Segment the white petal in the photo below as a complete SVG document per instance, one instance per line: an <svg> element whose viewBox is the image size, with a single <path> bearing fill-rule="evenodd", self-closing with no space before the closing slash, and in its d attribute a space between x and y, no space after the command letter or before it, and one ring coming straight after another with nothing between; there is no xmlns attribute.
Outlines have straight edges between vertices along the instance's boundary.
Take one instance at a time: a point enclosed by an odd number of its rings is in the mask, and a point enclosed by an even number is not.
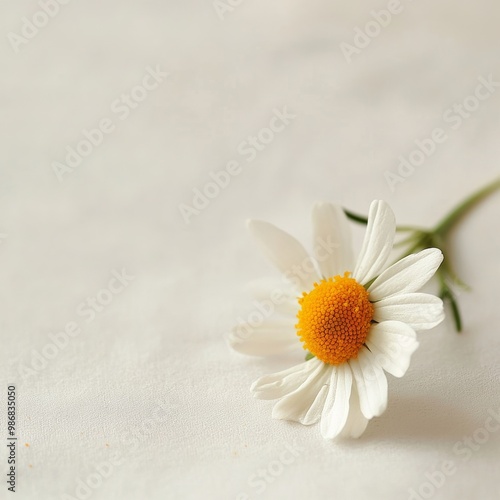
<svg viewBox="0 0 500 500"><path fill-rule="evenodd" d="M253 302L253 305L256 311L260 311L269 318L281 315L291 319L294 326L297 321L297 315L300 308L298 300L298 297L291 298L283 296L278 297L277 295L270 298Z"/></svg>
<svg viewBox="0 0 500 500"><path fill-rule="evenodd" d="M254 310L261 311L269 317L275 313L295 318L299 309L298 299L300 294L295 291L291 286L282 280L262 278L248 283L244 290L257 300L253 302Z"/></svg>
<svg viewBox="0 0 500 500"><path fill-rule="evenodd" d="M387 409L388 389L387 378L382 368L377 362L374 356L366 347L362 347L358 355L357 359L351 359L349 363L354 376L359 394L360 407L363 414L368 420L380 415Z"/></svg>
<svg viewBox="0 0 500 500"><path fill-rule="evenodd" d="M341 433L341 436L346 437L358 439L365 431L369 421L363 414L360 407L360 403L358 391L356 382L352 386L351 396L349 402L349 412L346 424Z"/></svg>
<svg viewBox="0 0 500 500"><path fill-rule="evenodd" d="M275 300L284 299L295 300L300 294L287 282L281 278L267 278L254 279L245 286L246 292L259 301L269 299Z"/></svg>
<svg viewBox="0 0 500 500"><path fill-rule="evenodd" d="M349 411L349 403L352 386L352 374L349 364L345 363L332 369L330 379L330 383L321 419L321 433L324 438L328 439L332 439L339 435L346 423Z"/></svg>
<svg viewBox="0 0 500 500"><path fill-rule="evenodd" d="M310 375L324 364L315 357L308 361L279 372L269 375L265 375L252 384L251 391L256 399L271 400L278 399L293 392L297 389L307 380Z"/></svg>
<svg viewBox="0 0 500 500"><path fill-rule="evenodd" d="M296 421L306 425L310 425L317 422L321 416L325 398L326 399L328 374L331 369L329 365L320 363L317 367L297 389L291 393L281 398L274 407L272 413L272 417L276 419Z"/></svg>
<svg viewBox="0 0 500 500"><path fill-rule="evenodd" d="M391 320L404 322L415 330L424 330L432 328L442 322L444 318L443 303L441 299L430 294L418 293L413 293L393 296L374 303L374 320L378 322L389 321Z"/></svg>
<svg viewBox="0 0 500 500"><path fill-rule="evenodd" d="M248 222L248 226L258 245L266 256L284 275L288 280L297 282L302 290L309 290L313 288L314 282L318 281L319 277L315 269L313 261L304 248L295 238L273 225L269 223L261 221L252 220Z"/></svg>
<svg viewBox="0 0 500 500"><path fill-rule="evenodd" d="M275 312L282 315L287 316L294 318L294 324L296 323L297 315L299 311L300 307L299 308L298 298L294 298L290 300L290 299L286 298L281 302L275 302L274 304Z"/></svg>
<svg viewBox="0 0 500 500"><path fill-rule="evenodd" d="M255 327L247 323L243 323L234 327L228 337L228 341L231 347L238 352L249 355L258 356L264 356L280 354L301 345L297 336L294 324L294 318L288 319L267 319Z"/></svg>
<svg viewBox="0 0 500 500"><path fill-rule="evenodd" d="M416 333L412 328L402 322L394 321L387 321L373 325L370 331L366 341L367 346L375 357L377 363L386 371L397 377L402 377L406 372L410 364L411 356L418 347L419 343L416 339Z"/></svg>
<svg viewBox="0 0 500 500"><path fill-rule="evenodd" d="M383 201L375 201L371 203L368 219L368 223L362 249L358 259L356 267L353 273L353 278L362 284L366 284L380 273L387 261L392 250L395 234L396 223L394 214L388 204Z"/></svg>
<svg viewBox="0 0 500 500"><path fill-rule="evenodd" d="M337 205L329 203L317 203L313 209L314 254L324 278L332 277L336 275L342 275L347 271L351 272L353 268L353 261L351 235L347 219L342 208Z"/></svg>
<svg viewBox="0 0 500 500"><path fill-rule="evenodd" d="M370 296L370 301L377 301L399 293L410 293L418 291L421 288L430 280L443 261L443 253L438 249L430 248L404 258L393 265L383 272L373 283L369 288Z"/></svg>

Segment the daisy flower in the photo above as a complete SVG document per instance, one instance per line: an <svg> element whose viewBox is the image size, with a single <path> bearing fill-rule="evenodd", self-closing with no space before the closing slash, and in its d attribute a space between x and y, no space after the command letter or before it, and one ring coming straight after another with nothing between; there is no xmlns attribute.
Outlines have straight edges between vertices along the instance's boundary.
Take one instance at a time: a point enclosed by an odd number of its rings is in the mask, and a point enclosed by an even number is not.
<svg viewBox="0 0 500 500"><path fill-rule="evenodd" d="M417 292L434 274L443 260L442 251L432 248L410 255L387 268L386 264L393 247L396 227L394 213L384 201L374 201L370 208L365 238L357 261L353 259L348 221L341 207L328 203L317 203L313 209L314 260L295 238L267 222L252 220L248 223L251 232L264 253L284 275L289 286L285 293L276 293L276 289L259 290L260 298L269 297L274 305L271 315L260 314L261 321L253 321L251 335L242 335L242 325L234 328L229 338L231 346L242 353L262 356L281 353L299 344L310 353L307 361L280 372L262 377L252 385L251 391L257 399L277 400L272 413L273 418L296 421L308 426L320 421L321 433L327 440L338 436L359 437L365 430L369 420L382 414L387 407L388 391L386 372L401 378L408 369L411 357L418 346L416 331L433 328L444 319L442 300L432 295Z"/></svg>

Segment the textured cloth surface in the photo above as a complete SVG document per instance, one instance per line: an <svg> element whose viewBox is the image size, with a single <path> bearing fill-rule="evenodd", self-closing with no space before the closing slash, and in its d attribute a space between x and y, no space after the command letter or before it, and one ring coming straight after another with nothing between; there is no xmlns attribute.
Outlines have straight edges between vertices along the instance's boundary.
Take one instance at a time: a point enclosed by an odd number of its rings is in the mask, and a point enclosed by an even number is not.
<svg viewBox="0 0 500 500"><path fill-rule="evenodd" d="M252 359L230 352L223 335L243 312L232 305L245 298L241 291L248 281L263 276L280 277L261 256L244 228L246 217L270 220L307 244L311 241L310 211L315 200L333 201L365 214L372 199L386 199L402 224L432 225L457 202L498 175L500 82L498 4L492 1L393 2L287 1L218 2L219 16L211 1L157 1L129 2L88 0L65 3L10 2L3 6L0 27L3 34L1 94L0 271L0 405L2 478L7 472L6 432L7 385L16 384L18 408L17 499L281 499L494 499L500 497L499 435L492 416L500 414L500 348L498 300L500 234L498 230L499 196L490 198L453 233L454 264L473 291L459 295L465 322L465 333L456 336L451 321L418 336L421 344L404 379L389 378L389 408L358 441L325 442L318 428L271 420L272 402L253 400L248 389L257 377L289 366L302 358ZM353 227L355 248L359 251L363 228ZM8 498L7 484L2 480L0 498ZM402 157L419 165L398 167Z"/></svg>

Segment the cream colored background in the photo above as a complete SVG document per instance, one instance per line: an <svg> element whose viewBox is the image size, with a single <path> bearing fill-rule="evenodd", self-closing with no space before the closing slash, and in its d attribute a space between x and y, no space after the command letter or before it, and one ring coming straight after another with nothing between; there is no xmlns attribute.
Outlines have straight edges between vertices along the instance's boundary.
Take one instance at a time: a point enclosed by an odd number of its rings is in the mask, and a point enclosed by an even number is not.
<svg viewBox="0 0 500 500"><path fill-rule="evenodd" d="M496 1L401 1L404 10L348 65L339 47L371 19L370 10L386 8L387 2L266 0L244 1L220 21L210 1L71 1L16 54L7 40L8 32L20 32L23 16L32 17L39 8L34 1L4 3L0 20L2 34L0 232L7 235L0 244L0 421L4 430L7 384L17 383L20 439L17 499L59 499L74 496L79 479L87 480L104 461L116 463L103 483L91 493L91 499L240 499L351 499L407 499L443 461L454 460L457 472L431 497L437 499L500 498L499 433L493 434L467 462L453 452L455 444L483 426L490 410L500 411L500 342L498 300L500 234L498 230L499 196L489 200L463 222L453 239L457 267L474 292L460 296L466 329L457 337L450 323L420 335L421 347L406 378L390 380L390 406L359 441L332 443L321 440L319 430L270 420L271 403L252 400L248 388L259 375L288 366L292 360L261 361L231 353L224 341L224 331L236 318L232 305L245 282L274 272L261 257L243 227L247 216L268 219L308 242L310 209L315 200L333 200L363 214L374 197L388 200L402 223L431 225L461 198L499 174L500 91L494 94L454 132L441 118L446 109L473 93L479 76L500 78L498 21L500 12ZM409 155L416 139L428 136L435 127L447 128L449 140L392 193L383 172L396 169L398 155ZM117 129L60 184L50 166L81 139L81 129L94 127L107 116ZM187 226L178 208L231 160L238 160L244 171ZM112 102L142 80L147 67L159 65L171 75L123 122L109 109ZM267 125L274 109L285 106L298 117L250 164L237 151L238 144ZM77 306L106 286L113 270L125 269L136 278L92 322L77 314ZM21 370L72 320L82 331L44 368L26 377ZM252 475L270 467L281 472L261 493L252 481ZM287 444L303 449L282 471L276 464ZM0 471L6 472L6 451L2 444Z"/></svg>

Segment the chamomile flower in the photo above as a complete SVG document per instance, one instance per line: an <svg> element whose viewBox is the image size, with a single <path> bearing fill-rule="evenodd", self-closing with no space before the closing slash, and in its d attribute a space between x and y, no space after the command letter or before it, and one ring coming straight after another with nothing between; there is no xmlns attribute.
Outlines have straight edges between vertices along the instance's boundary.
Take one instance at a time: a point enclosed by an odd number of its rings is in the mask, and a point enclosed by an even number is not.
<svg viewBox="0 0 500 500"><path fill-rule="evenodd" d="M308 426L319 421L323 438L331 439L340 436L359 437L365 430L369 420L382 414L387 407L388 391L386 372L400 378L406 373L412 355L418 346L416 331L433 328L444 319L442 300L432 295L417 292L434 274L443 260L442 251L432 248L413 254L386 268L386 264L392 250L396 229L394 213L384 201L375 201L371 204L365 238L357 261L353 259L348 222L341 207L327 203L316 204L313 211L314 260L295 238L267 222L249 220L249 228L264 253L286 277L290 288L277 294L275 286L259 291L259 297L273 304L273 313L252 325L251 335L241 335L241 326L235 327L229 338L231 346L244 354L263 355L276 354L300 345L310 353L309 360L283 371L262 377L252 385L251 390L256 399L277 400L272 413L273 418L296 421Z"/></svg>

